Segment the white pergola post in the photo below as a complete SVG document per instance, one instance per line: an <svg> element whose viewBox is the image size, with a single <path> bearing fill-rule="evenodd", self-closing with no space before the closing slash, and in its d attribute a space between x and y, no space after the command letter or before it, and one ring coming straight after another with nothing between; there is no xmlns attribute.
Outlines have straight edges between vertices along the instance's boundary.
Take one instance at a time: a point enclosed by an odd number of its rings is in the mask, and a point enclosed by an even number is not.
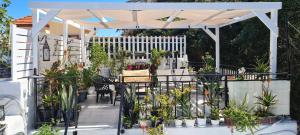
<svg viewBox="0 0 300 135"><path fill-rule="evenodd" d="M220 34L219 29L221 28L217 27L213 28L215 29L215 33L212 32L209 28L205 27L203 28L202 28L215 42L215 70L218 74L220 71L220 40L219 36Z"/></svg>
<svg viewBox="0 0 300 135"><path fill-rule="evenodd" d="M271 13L271 20L273 23L273 24L277 30L275 30L277 33L275 33L271 31L270 32L270 59L269 57L270 61L270 72L274 74L277 72L277 45L278 31L278 10L272 10ZM277 76L273 75L272 77L274 78Z"/></svg>
<svg viewBox="0 0 300 135"><path fill-rule="evenodd" d="M81 38L80 42L81 40L80 45L80 62L85 62L86 60L86 55L85 40L85 30L84 26L81 26L80 29L80 40Z"/></svg>
<svg viewBox="0 0 300 135"><path fill-rule="evenodd" d="M270 17L269 17L262 11L253 10L252 12L269 28L270 32L270 56L269 58L270 70L269 72L273 74L275 74L277 71L277 40L279 32L278 25L278 10L273 9L270 13L271 13ZM273 75L272 74L272 78L274 78L277 76Z"/></svg>
<svg viewBox="0 0 300 135"><path fill-rule="evenodd" d="M68 52L67 51L68 37L68 24L67 20L64 20L63 23L63 50L62 48L64 55L62 56L63 57L61 58L66 60L67 58L66 59L67 55Z"/></svg>
<svg viewBox="0 0 300 135"><path fill-rule="evenodd" d="M39 53L38 35L38 33L34 34L36 33L32 33L32 50L33 56L32 54L33 58L33 69L38 70L38 66L39 56L38 51ZM37 25L39 21L39 14L37 9L33 9L32 12L32 26L34 29ZM37 73L39 72L37 71L36 71Z"/></svg>
<svg viewBox="0 0 300 135"><path fill-rule="evenodd" d="M215 58L216 56L215 60L216 59L215 63L216 61L215 70L218 74L219 72L220 74L220 38L219 34L220 36L219 27L216 27L215 30Z"/></svg>

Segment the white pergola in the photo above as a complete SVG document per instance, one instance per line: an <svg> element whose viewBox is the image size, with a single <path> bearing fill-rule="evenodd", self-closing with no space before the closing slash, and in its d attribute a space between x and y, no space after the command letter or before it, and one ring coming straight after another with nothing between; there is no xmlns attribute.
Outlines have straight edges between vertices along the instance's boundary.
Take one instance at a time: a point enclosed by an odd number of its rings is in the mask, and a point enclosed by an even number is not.
<svg viewBox="0 0 300 135"><path fill-rule="evenodd" d="M215 41L216 71L219 72L220 68L220 37L219 32L220 28L229 25L255 17L257 17L270 29L270 55L269 59L270 65L270 73L277 73L277 49L278 27L278 10L282 8L282 2L244 2L208 3L138 3L112 3L90 2L30 2L29 6L33 12L33 26L32 30L33 50L33 64L34 68L38 68L38 34L43 27L51 20L55 18L62 21L64 24L64 45L66 48L68 35L68 25L72 25L81 29L81 39L84 39L84 29L90 28L107 29L187 29L189 28L202 29ZM44 13L46 16L40 17L39 13ZM271 14L268 17L267 13Z"/></svg>

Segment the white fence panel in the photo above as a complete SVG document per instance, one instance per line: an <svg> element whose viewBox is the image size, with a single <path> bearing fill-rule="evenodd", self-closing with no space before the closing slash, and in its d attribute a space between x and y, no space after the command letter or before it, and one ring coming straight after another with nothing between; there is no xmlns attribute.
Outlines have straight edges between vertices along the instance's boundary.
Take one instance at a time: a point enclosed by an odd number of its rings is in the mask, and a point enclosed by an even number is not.
<svg viewBox="0 0 300 135"><path fill-rule="evenodd" d="M29 35L30 31L25 29L18 28L14 25L12 25L11 32L12 52L12 80L15 81L19 80L20 79L25 79L30 76L33 75L33 71L32 62L33 62L32 55L32 48L31 39Z"/></svg>

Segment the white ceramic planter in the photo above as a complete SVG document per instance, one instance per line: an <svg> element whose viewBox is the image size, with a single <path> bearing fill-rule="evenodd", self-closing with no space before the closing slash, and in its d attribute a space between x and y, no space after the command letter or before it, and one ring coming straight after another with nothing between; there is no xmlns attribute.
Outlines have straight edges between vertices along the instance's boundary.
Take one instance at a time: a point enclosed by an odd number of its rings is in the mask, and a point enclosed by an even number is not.
<svg viewBox="0 0 300 135"><path fill-rule="evenodd" d="M218 126L220 122L220 120L211 120L212 127L213 126Z"/></svg>
<svg viewBox="0 0 300 135"><path fill-rule="evenodd" d="M197 126L200 127L205 127L206 125L206 118L198 118L196 119L197 121Z"/></svg>
<svg viewBox="0 0 300 135"><path fill-rule="evenodd" d="M186 128L187 127L194 127L195 123L195 119L185 119Z"/></svg>
<svg viewBox="0 0 300 135"><path fill-rule="evenodd" d="M182 120L175 119L175 127L182 127Z"/></svg>

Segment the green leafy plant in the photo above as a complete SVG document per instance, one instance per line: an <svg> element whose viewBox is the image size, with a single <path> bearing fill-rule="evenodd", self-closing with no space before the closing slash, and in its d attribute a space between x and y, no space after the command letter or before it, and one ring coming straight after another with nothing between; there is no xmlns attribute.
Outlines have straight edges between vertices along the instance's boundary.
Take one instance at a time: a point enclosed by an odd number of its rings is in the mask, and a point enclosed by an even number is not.
<svg viewBox="0 0 300 135"><path fill-rule="evenodd" d="M167 54L167 51L162 50L158 51L155 47L154 50L153 48L151 52L151 56L150 60L153 65L158 66L161 64L161 60L163 57L164 56Z"/></svg>
<svg viewBox="0 0 300 135"><path fill-rule="evenodd" d="M45 124L41 126L36 133L33 134L35 135L59 135L59 130L57 129L55 129L50 125Z"/></svg>
<svg viewBox="0 0 300 135"><path fill-rule="evenodd" d="M159 126L149 128L147 129L147 133L150 135L163 135L163 129L162 125L157 125Z"/></svg>
<svg viewBox="0 0 300 135"><path fill-rule="evenodd" d="M205 74L208 73L214 73L215 71L214 63L214 59L207 51L203 57L202 55L202 60L204 64L204 65L203 67L199 69L199 73Z"/></svg>
<svg viewBox="0 0 300 135"><path fill-rule="evenodd" d="M274 95L273 94L273 93L265 87L263 85L262 94L262 95L254 97L257 99L256 105L257 103L258 107L258 108L255 113L256 113L256 115L260 117L273 116L273 115L270 110L272 106L274 106L278 101L276 97L278 96Z"/></svg>
<svg viewBox="0 0 300 135"><path fill-rule="evenodd" d="M243 100L241 104L237 104L235 100L230 101L229 107L227 107L224 111L224 117L228 120L231 125L229 126L233 126L233 128L240 132L244 132L248 130L246 129L250 130L251 134L254 134L254 132L256 129L258 124L257 123L257 117L251 113L253 109L254 108L249 108L247 104L247 96L245 95Z"/></svg>
<svg viewBox="0 0 300 135"><path fill-rule="evenodd" d="M105 48L102 48L100 44L94 43L91 49L91 58L90 58L92 65L92 69L95 71L100 68L101 65L103 65L107 64L108 60L108 56L104 49Z"/></svg>
<svg viewBox="0 0 300 135"><path fill-rule="evenodd" d="M81 74L83 75L81 75L82 79L81 77L82 86L83 88L81 89L87 89L92 86L92 78L95 73L93 71L91 67L87 68L84 68Z"/></svg>
<svg viewBox="0 0 300 135"><path fill-rule="evenodd" d="M178 111L182 110L183 114L182 113L183 117L190 119L192 118L191 107L190 99L189 96L191 92L191 88L190 87L186 87L182 89L184 90L182 92L180 89L176 88L172 91L172 94L175 98L175 104L177 104L182 107L180 108L181 107L176 108L178 109Z"/></svg>
<svg viewBox="0 0 300 135"><path fill-rule="evenodd" d="M220 115L220 111L217 107L213 107L211 110L211 119L214 120L219 120L220 118L219 113Z"/></svg>
<svg viewBox="0 0 300 135"><path fill-rule="evenodd" d="M157 96L157 100L160 105L158 109L158 113L160 117L161 116L166 124L169 124L173 117L172 118L173 107L174 103L172 98L171 98L167 95L166 94L162 94Z"/></svg>
<svg viewBox="0 0 300 135"><path fill-rule="evenodd" d="M264 61L264 58L258 59L260 58L256 58L255 64L254 67L255 72L260 73L268 73L270 69L269 64L268 63Z"/></svg>
<svg viewBox="0 0 300 135"><path fill-rule="evenodd" d="M128 61L127 61L131 54L129 54L131 53L125 50L121 49L117 52L115 59L116 61L116 69L118 73L122 73L123 70L125 70L126 66L128 63Z"/></svg>

